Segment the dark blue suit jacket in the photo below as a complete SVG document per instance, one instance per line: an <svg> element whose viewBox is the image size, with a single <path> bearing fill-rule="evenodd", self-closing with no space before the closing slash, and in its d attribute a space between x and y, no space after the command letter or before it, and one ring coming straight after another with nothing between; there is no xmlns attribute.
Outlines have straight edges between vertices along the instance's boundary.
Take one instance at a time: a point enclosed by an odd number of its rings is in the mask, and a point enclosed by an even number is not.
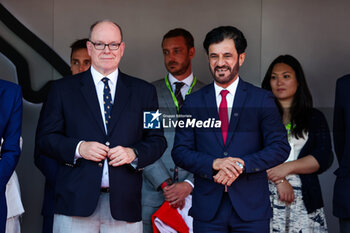
<svg viewBox="0 0 350 233"><path fill-rule="evenodd" d="M246 221L251 221L271 218L272 213L270 203L266 169L273 167L285 161L288 156L290 149L287 139L287 135L274 101L273 95L269 92L256 87L239 79L230 120L226 145L224 145L220 129L177 128L172 155L174 160L177 165L195 174L195 180L192 206L190 213L194 218L203 221L209 221L213 219L217 211L224 193L224 186L213 181L213 173L212 164L215 159L229 156L242 158L245 162L245 170L228 189L232 205L240 217ZM211 84L188 96L182 108L182 114L189 115L198 120L219 119L214 87L215 85Z"/></svg>
<svg viewBox="0 0 350 233"><path fill-rule="evenodd" d="M90 216L96 208L100 193L103 164L79 158L74 164L74 157L77 144L82 140L87 141L96 141L104 144L109 141L111 148L120 145L126 147L134 147L138 152L138 169L145 167L159 158L166 148L166 141L161 130L143 130L143 111L158 109L157 97L155 89L152 85L144 81L119 72L114 103L107 135L106 135L96 92L90 70L82 73L55 81L52 85L45 106L42 110L38 125L36 142L39 153L55 158L60 165L57 175L55 213L71 216ZM141 196L142 174L137 170L128 165L116 167L109 167L110 201L111 212L113 217L118 220L133 222L141 220Z"/></svg>
<svg viewBox="0 0 350 233"><path fill-rule="evenodd" d="M3 138L4 139L3 143L1 147L0 162L0 233L5 232L5 227L7 215L7 209L5 195L5 191L6 185L9 179L12 174L19 159L20 153L20 141L22 117L22 95L20 86L13 83L7 82L9 81L0 80L0 139Z"/></svg>
<svg viewBox="0 0 350 233"><path fill-rule="evenodd" d="M350 74L337 80L336 89L336 93L334 111L333 129L334 133L334 146L339 165L339 168L333 173L337 176L334 188L333 205L333 214L340 218L350 218L350 201L349 197L350 187L350 102L349 100L350 96L349 92L350 88Z"/></svg>

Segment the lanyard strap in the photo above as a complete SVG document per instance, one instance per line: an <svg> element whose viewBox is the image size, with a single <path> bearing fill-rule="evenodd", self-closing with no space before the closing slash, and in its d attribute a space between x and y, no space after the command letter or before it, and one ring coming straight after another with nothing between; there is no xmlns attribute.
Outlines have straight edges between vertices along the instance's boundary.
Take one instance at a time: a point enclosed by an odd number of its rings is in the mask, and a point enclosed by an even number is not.
<svg viewBox="0 0 350 233"><path fill-rule="evenodd" d="M172 96L172 98L177 110L177 113L179 113L179 109L178 102L175 95L172 90L170 83L168 79L168 75L165 76L165 81L166 85L170 92ZM195 75L192 83L187 93L186 94L186 95L190 94L196 82L196 78Z"/></svg>

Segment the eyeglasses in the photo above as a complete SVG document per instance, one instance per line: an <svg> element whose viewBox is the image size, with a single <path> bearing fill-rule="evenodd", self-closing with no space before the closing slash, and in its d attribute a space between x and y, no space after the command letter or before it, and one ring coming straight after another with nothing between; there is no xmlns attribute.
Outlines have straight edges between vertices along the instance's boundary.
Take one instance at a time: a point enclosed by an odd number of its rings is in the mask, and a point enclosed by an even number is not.
<svg viewBox="0 0 350 233"><path fill-rule="evenodd" d="M98 42L96 43L89 40L91 44L92 43L93 44L95 49L98 50L104 50L107 45L109 49L112 50L118 50L119 46L120 48L121 43L115 43L105 44Z"/></svg>

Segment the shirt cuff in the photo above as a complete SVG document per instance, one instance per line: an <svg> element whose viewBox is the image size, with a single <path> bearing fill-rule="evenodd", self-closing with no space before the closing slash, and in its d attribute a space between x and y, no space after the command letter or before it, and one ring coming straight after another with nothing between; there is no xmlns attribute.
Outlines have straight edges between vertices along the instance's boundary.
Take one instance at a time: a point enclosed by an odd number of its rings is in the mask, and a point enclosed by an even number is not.
<svg viewBox="0 0 350 233"><path fill-rule="evenodd" d="M77 145L76 147L74 159L74 164L75 164L77 159L82 158L82 157L79 152L79 148L82 142L83 142L85 141L80 141Z"/></svg>
<svg viewBox="0 0 350 233"><path fill-rule="evenodd" d="M188 181L187 179L183 181L189 183L192 187L193 189L194 187L193 183L189 180Z"/></svg>

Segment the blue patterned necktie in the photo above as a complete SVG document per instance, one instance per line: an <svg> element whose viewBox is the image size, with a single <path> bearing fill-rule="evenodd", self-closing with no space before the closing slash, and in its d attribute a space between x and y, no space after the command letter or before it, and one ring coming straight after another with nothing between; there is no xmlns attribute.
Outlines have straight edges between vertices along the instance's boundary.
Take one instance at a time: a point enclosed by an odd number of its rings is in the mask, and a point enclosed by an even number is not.
<svg viewBox="0 0 350 233"><path fill-rule="evenodd" d="M103 96L104 106L105 122L106 128L108 128L108 124L111 118L111 111L113 102L112 101L110 88L108 84L109 79L106 77L102 78L102 80L104 84Z"/></svg>

